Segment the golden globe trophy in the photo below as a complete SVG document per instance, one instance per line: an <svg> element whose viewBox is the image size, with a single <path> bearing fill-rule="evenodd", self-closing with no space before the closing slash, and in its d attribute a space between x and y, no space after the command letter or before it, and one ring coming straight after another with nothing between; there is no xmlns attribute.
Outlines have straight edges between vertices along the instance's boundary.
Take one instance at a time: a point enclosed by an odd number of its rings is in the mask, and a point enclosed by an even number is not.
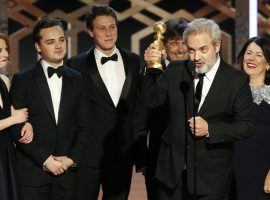
<svg viewBox="0 0 270 200"><path fill-rule="evenodd" d="M154 36L155 40L154 42L160 51L161 50L164 48L163 41L163 34L166 32L167 28L165 23L160 21L160 22L155 23L154 28L155 35ZM156 73L158 71L163 71L163 67L161 63L161 58L158 59L158 60L150 62L147 65L147 71L153 72Z"/></svg>

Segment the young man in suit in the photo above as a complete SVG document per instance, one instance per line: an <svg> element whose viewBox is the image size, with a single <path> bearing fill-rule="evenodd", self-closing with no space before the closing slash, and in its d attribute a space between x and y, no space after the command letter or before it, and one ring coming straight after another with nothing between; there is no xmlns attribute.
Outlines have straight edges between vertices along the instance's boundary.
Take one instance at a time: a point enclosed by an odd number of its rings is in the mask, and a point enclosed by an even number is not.
<svg viewBox="0 0 270 200"><path fill-rule="evenodd" d="M89 119L87 115L89 110L85 103L87 100L87 93L84 89L82 78L79 73L63 65L63 59L66 54L66 49L67 45L62 22L57 19L44 19L37 22L33 30L33 39L35 47L41 58L37 63L23 71L14 75L10 92L12 101L15 108L28 108L29 116L29 122L32 124L35 135L33 141L28 144L17 144L17 170L19 186L19 200L40 200L44 199L53 200L59 199L74 200L77 186L77 175L76 166L79 165L82 150L87 142L87 135L89 131L87 123ZM19 137L21 126L17 126L13 128L13 135Z"/></svg>
<svg viewBox="0 0 270 200"><path fill-rule="evenodd" d="M145 127L143 127L148 133L144 141L147 146L145 149L147 149L145 154L147 155L146 161L145 178L148 200L156 200L155 191L157 182L154 175L155 173L156 166L158 154L161 142L161 138L167 127L168 115L169 115L168 108L169 110L168 102L165 102L163 105L159 106L151 111L147 120L147 123ZM188 53L186 44L183 38L183 33L186 27L187 27L188 21L182 18L177 19L170 19L165 22L167 28L164 34L163 42L165 47L163 52L156 49L155 43L150 44L145 53L144 57L146 62L150 62L153 56L161 56L161 53L165 54L162 60L163 69L165 70L171 61L180 60L186 60L188 57ZM161 75L162 71L160 74L156 74L157 78Z"/></svg>
<svg viewBox="0 0 270 200"><path fill-rule="evenodd" d="M179 200L183 199L185 188L187 187L187 197L184 199L193 199L195 194L199 200L227 200L231 181L232 169L233 141L250 137L255 129L254 112L254 108L252 102L251 92L248 83L248 76L230 66L221 59L219 54L221 43L221 31L218 25L212 20L202 18L193 20L184 31L184 36L188 49L190 60L171 62L167 69L155 83L147 74L142 81L141 96L143 105L149 107L155 107L166 101L169 101L169 117L167 129L163 136L158 158L155 176L160 181L157 190L157 200L175 199ZM196 172L194 180L194 150L196 150Z"/></svg>
<svg viewBox="0 0 270 200"><path fill-rule="evenodd" d="M141 60L139 56L116 46L117 34L117 18L113 9L107 6L93 6L86 17L86 25L89 31L89 35L94 39L94 47L83 53L70 59L67 63L74 69L79 71L87 78L91 99L89 103L93 109L91 113L94 117L95 121L93 128L93 134L90 140L79 170L79 195L78 199L83 200L98 199L100 185L102 185L103 195L103 199L108 199L123 200L128 198L132 173L132 168L134 161L133 149L132 149L135 138L133 127L133 115L140 73Z"/></svg>

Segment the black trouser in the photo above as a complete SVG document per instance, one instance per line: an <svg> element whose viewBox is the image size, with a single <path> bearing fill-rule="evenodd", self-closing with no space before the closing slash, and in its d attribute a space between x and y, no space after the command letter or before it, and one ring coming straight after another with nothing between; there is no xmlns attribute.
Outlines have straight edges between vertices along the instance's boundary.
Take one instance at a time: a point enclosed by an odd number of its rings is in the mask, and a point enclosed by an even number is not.
<svg viewBox="0 0 270 200"><path fill-rule="evenodd" d="M195 199L194 195L190 194L186 183L186 175L185 171L184 171L176 187L174 188L170 188L163 183L159 181L157 181L156 194L155 193L156 199L154 200L191 200ZM224 194L210 195L197 195L197 200L228 200L228 193Z"/></svg>
<svg viewBox="0 0 270 200"><path fill-rule="evenodd" d="M74 200L76 197L76 193L77 191L75 186L74 189L63 189L59 184L56 178L51 183L45 184L41 186L37 187L25 185L19 185L19 200L67 200Z"/></svg>
<svg viewBox="0 0 270 200"><path fill-rule="evenodd" d="M79 169L79 179L78 196L78 200L94 200L98 199L100 185L102 186L103 196L102 200L124 200L128 199L129 192L131 183L132 171L132 166L130 165L122 166L115 164L102 169L81 166Z"/></svg>
<svg viewBox="0 0 270 200"><path fill-rule="evenodd" d="M147 193L147 199L150 200L155 200L157 199L156 194L157 187L158 181L155 177L155 167L153 166L147 166L147 168L145 174L145 182Z"/></svg>

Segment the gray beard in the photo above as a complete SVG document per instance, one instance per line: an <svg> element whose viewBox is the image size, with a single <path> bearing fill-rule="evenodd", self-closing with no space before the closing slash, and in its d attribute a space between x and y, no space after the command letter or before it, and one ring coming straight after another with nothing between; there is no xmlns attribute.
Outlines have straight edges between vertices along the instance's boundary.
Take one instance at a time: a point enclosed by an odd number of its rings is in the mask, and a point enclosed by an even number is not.
<svg viewBox="0 0 270 200"><path fill-rule="evenodd" d="M214 62L208 63L199 68L196 67L195 69L196 73L200 74L204 74L208 72L212 69L216 62L217 61L212 61Z"/></svg>

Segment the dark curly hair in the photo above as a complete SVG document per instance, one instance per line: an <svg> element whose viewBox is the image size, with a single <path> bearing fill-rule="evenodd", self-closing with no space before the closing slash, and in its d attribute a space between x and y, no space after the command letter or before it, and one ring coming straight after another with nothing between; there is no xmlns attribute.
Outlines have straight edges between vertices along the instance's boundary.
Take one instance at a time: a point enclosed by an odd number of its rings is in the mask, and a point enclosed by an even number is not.
<svg viewBox="0 0 270 200"><path fill-rule="evenodd" d="M177 18L179 19L170 19L165 22L166 26L167 26L167 30L164 34L164 38L163 40L165 44L168 40L169 39L182 39L184 30L185 30L188 25L188 21L186 19L182 18Z"/></svg>

